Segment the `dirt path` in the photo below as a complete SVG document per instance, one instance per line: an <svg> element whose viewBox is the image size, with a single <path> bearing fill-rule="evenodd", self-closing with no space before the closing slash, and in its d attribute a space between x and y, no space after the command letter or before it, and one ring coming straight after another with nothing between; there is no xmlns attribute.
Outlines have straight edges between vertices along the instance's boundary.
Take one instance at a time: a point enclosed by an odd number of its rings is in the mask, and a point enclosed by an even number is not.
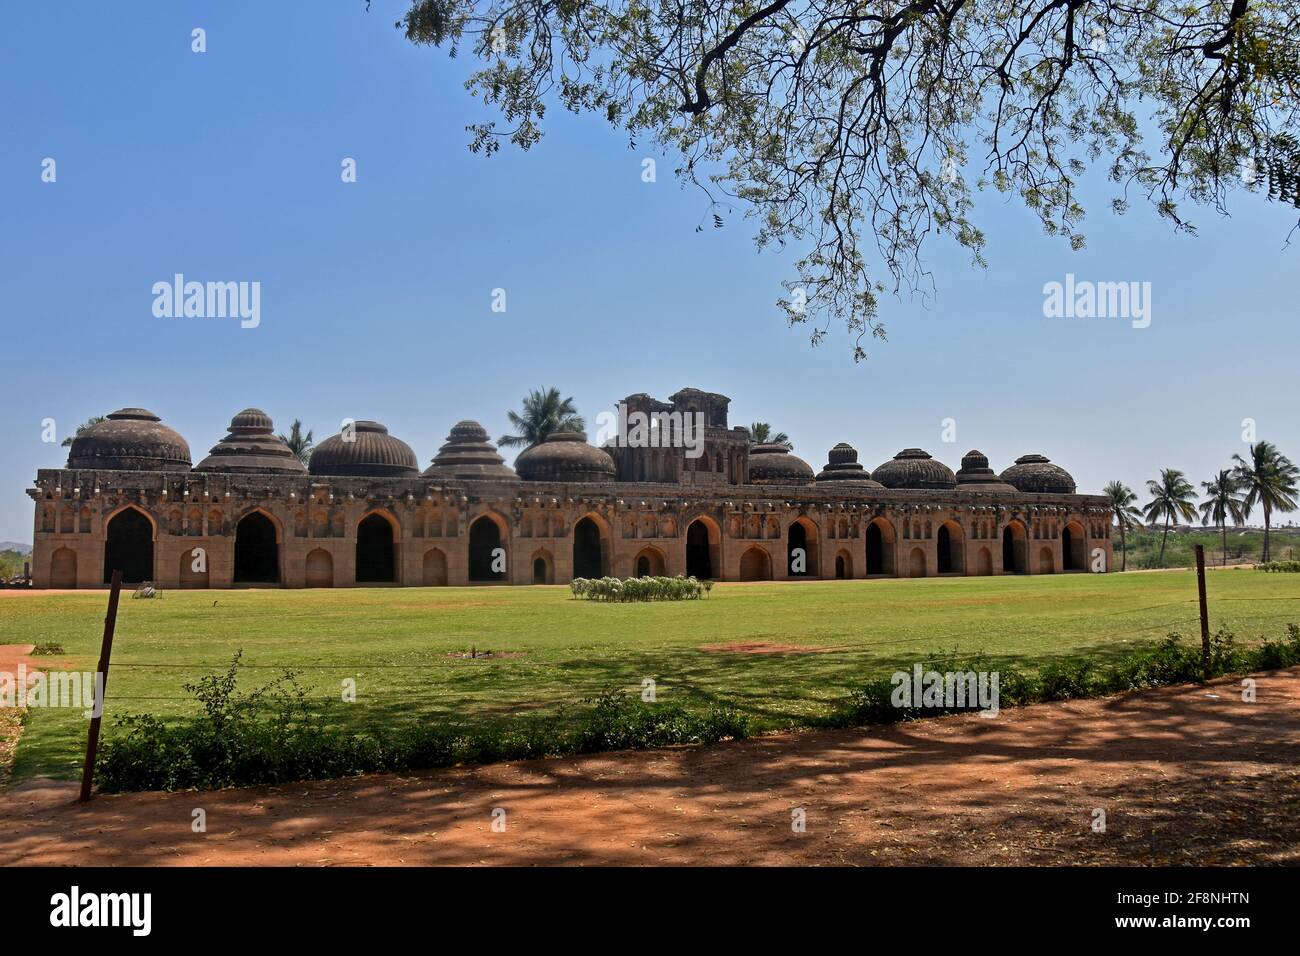
<svg viewBox="0 0 1300 956"><path fill-rule="evenodd" d="M101 796L86 808L72 804L73 786L30 783L0 793L0 835L6 864L32 864L913 864L1113 863L1300 864L1300 668L1258 677L1258 702L1242 703L1239 681L1158 690L1106 700L1059 703L1006 711L996 720L967 716L919 722L886 729L820 732L770 737L710 747L625 753L219 792ZM206 811L207 833L190 830L195 809ZM792 832L792 810L806 813L806 833ZM1106 811L1105 833L1092 831L1097 808ZM505 810L505 832L493 832L495 808Z"/></svg>

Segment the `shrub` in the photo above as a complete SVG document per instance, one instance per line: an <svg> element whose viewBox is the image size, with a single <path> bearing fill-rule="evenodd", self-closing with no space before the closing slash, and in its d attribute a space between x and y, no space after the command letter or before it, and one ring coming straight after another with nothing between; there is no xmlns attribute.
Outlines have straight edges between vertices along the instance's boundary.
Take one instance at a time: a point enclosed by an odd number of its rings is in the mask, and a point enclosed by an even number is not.
<svg viewBox="0 0 1300 956"><path fill-rule="evenodd" d="M1300 573L1300 560L1292 560L1290 561L1272 561L1255 565L1255 569L1259 571L1270 572L1295 573Z"/></svg>
<svg viewBox="0 0 1300 956"><path fill-rule="evenodd" d="M743 738L749 734L749 719L729 707L716 706L700 712L674 703L648 703L616 689L586 701L578 712L513 719L473 729L444 724L411 726L365 734L349 734L325 728L318 714L311 713L295 673L287 672L248 694L236 693L241 651L224 674L212 674L184 687L201 705L201 713L168 724L152 715L127 715L117 722L124 732L107 738L96 763L99 785L103 791L201 789L266 784L376 772L401 772L454 765Z"/></svg>
<svg viewBox="0 0 1300 956"><path fill-rule="evenodd" d="M675 577L653 576L623 579L608 577L597 579L575 578L570 585L574 598L602 601L626 602L630 601L697 600L711 593L712 582L679 575Z"/></svg>

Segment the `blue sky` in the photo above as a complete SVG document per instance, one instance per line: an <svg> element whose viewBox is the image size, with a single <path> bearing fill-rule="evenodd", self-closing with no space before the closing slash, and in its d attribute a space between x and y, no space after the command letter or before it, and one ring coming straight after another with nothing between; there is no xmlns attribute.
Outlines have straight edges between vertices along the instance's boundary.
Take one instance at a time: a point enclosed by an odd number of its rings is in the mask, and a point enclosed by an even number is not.
<svg viewBox="0 0 1300 956"><path fill-rule="evenodd" d="M907 446L922 446L955 467L966 449L980 447L998 470L1034 450L1066 466L1088 492L1117 477L1139 489L1161 467L1179 467L1198 483L1242 450L1241 419L1255 418L1260 435L1300 459L1296 246L1284 247L1296 212L1242 192L1227 219L1198 211L1199 237L1177 236L1140 203L1123 219L1109 215L1105 183L1088 190L1087 250L1046 238L1025 210L995 194L978 197L977 217L988 236L988 269L972 269L963 250L938 242L927 249L936 295L881 301L890 336L856 366L843 333L815 349L774 308L791 257L754 249L751 224L735 214L722 229L694 230L707 213L699 194L679 187L662 160L657 183L641 181L642 150L598 119L552 110L540 145L487 158L468 153L465 125L487 115L462 87L468 60L409 45L393 26L405 3L341 0L331 3L8 4L0 41L0 267L3 280L6 410L0 421L0 539L32 540L32 505L23 493L40 467L60 467L67 450L41 441L41 420L55 418L62 436L87 417L130 404L151 408L188 439L195 462L221 437L233 412L255 404L285 427L298 416L323 439L346 417L380 419L427 463L457 419L476 418L496 437L529 386L558 385L590 420L624 395L697 386L731 395L733 425L763 419L790 433L798 453L819 469L835 441L853 442L869 469ZM1044 319L1042 286L1070 272L1082 279L1152 282L1152 326L1136 330L1123 320ZM261 282L261 324L153 317L151 286L179 272L192 279ZM340 182L342 158L356 158L358 183ZM190 52L192 28L206 29L208 52ZM57 183L40 182L43 158L57 160ZM957 442L941 442L941 422L956 419ZM507 289L507 312L490 311L496 287Z"/></svg>

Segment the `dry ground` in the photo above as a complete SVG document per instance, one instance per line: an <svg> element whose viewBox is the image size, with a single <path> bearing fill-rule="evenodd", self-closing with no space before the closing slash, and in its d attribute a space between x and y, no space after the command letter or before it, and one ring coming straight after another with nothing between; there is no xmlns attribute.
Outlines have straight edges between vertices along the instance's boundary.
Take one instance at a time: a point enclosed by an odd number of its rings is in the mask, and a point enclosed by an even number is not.
<svg viewBox="0 0 1300 956"><path fill-rule="evenodd" d="M0 793L0 831L5 863L173 865L574 864L1299 864L1300 856L1300 668L1258 677L1258 702L1243 703L1237 680L1011 710L992 720L970 715L885 728L781 735L709 747L612 754L217 792L99 796L88 806L75 805L72 785L31 782ZM206 811L207 833L191 832L193 810ZM792 810L806 812L806 833L792 832ZM1092 831L1095 809L1106 811L1106 832ZM505 832L491 828L495 808L505 810Z"/></svg>

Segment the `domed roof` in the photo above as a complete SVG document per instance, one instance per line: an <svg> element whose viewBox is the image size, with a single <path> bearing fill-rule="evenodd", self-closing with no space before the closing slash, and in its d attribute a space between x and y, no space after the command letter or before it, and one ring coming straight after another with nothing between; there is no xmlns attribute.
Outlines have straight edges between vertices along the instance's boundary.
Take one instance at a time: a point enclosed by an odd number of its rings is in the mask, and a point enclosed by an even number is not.
<svg viewBox="0 0 1300 956"><path fill-rule="evenodd" d="M887 488L906 489L953 489L956 485L956 476L947 466L933 459L929 453L919 448L908 448L900 452L891 460L884 463L872 471L872 477Z"/></svg>
<svg viewBox="0 0 1300 956"><path fill-rule="evenodd" d="M522 452L515 460L515 468L520 478L527 481L583 482L613 481L615 476L615 468L612 457L605 451L587 444L585 432L564 431L553 433L545 439Z"/></svg>
<svg viewBox="0 0 1300 956"><path fill-rule="evenodd" d="M1077 485L1069 473L1040 454L1028 454L1016 459L1015 464L1002 472L1000 478L1022 492L1054 494L1075 494Z"/></svg>
<svg viewBox="0 0 1300 956"><path fill-rule="evenodd" d="M260 409L246 408L231 419L229 432L194 469L198 471L262 474L305 474L308 470L288 445L274 434L272 419Z"/></svg>
<svg viewBox="0 0 1300 956"><path fill-rule="evenodd" d="M956 474L956 480L959 487L964 489L982 492L1011 493L1017 491L1015 487L1002 481L989 466L987 456L977 450L972 450L962 457L961 467Z"/></svg>
<svg viewBox="0 0 1300 956"><path fill-rule="evenodd" d="M753 446L750 450L749 459L749 484L810 484L814 479L813 470L806 462L791 453L787 445L776 443L766 443Z"/></svg>
<svg viewBox="0 0 1300 956"><path fill-rule="evenodd" d="M309 470L312 475L391 477L416 477L419 471L416 456L407 444L389 434L385 425L372 421L355 421L349 441L343 434L331 436L317 445L310 459Z"/></svg>
<svg viewBox="0 0 1300 956"><path fill-rule="evenodd" d="M424 477L475 480L488 479L518 481L518 477L512 469L504 464L504 460L488 437L487 431L477 422L465 420L453 426L446 442L439 450L429 467L422 473Z"/></svg>
<svg viewBox="0 0 1300 956"><path fill-rule="evenodd" d="M879 482L872 480L871 476L858 461L858 452L851 445L842 442L835 445L829 452L827 466L815 476L817 482L851 483L853 487L884 488Z"/></svg>
<svg viewBox="0 0 1300 956"><path fill-rule="evenodd" d="M154 471L190 471L191 459L188 444L178 433L162 424L158 416L144 408L121 408L109 414L105 420L87 428L73 438L67 463L69 469L137 470Z"/></svg>

